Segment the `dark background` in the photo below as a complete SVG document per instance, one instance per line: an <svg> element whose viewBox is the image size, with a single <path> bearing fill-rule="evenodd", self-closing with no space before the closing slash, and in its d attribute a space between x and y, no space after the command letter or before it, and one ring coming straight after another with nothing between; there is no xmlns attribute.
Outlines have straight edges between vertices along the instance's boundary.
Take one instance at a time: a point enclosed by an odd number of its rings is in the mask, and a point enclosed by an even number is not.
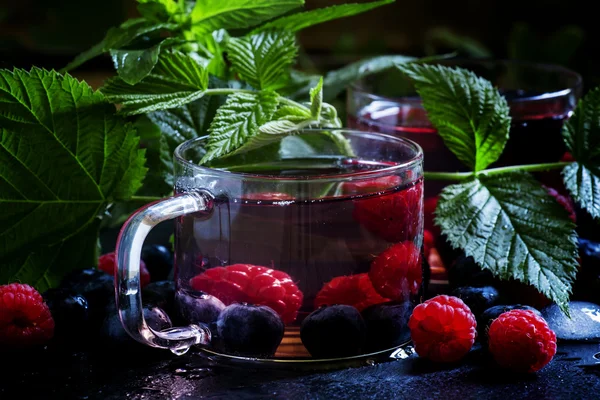
<svg viewBox="0 0 600 400"><path fill-rule="evenodd" d="M300 42L307 56L301 58L301 68L322 72L368 55L388 53L420 56L454 50L464 55L479 57L512 58L565 65L583 74L586 88L600 84L600 62L598 58L600 25L593 11L593 2L586 0L561 1L557 0L457 0L453 1L431 0L398 0L393 4L385 6L362 15L326 23L307 29L300 34ZM61 68L79 52L98 42L109 27L117 25L128 18L136 16L135 0L0 0L0 68L40 66L47 68ZM100 85L105 75L113 72L108 56L86 63L73 74L87 80L94 86ZM306 9L312 9L347 2L351 0L306 0Z"/></svg>

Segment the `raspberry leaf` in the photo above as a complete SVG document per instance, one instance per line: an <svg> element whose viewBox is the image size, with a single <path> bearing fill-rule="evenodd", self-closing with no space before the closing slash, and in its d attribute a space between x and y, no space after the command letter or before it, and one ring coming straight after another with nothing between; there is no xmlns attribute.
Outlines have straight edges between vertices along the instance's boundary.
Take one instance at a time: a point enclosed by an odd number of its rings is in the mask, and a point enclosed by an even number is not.
<svg viewBox="0 0 600 400"><path fill-rule="evenodd" d="M490 82L465 69L413 63L407 63L397 67L412 79L421 98L429 119L436 128L448 148L466 165L474 171L481 171L499 158L509 137L510 120L508 104Z"/></svg>
<svg viewBox="0 0 600 400"><path fill-rule="evenodd" d="M575 227L564 208L556 202L532 176L526 173L513 173L486 177L481 176L468 182L448 186L442 192L436 212L436 221L454 248L461 248L480 265L501 279L514 279L532 285L560 306L563 311L568 311L568 302L577 267L577 249Z"/></svg>
<svg viewBox="0 0 600 400"><path fill-rule="evenodd" d="M101 90L111 102L122 105L121 113L125 115L132 115L173 108L195 101L203 96L208 85L208 71L192 58L178 51L162 52L152 72L141 81L133 86L129 84L120 77L110 78Z"/></svg>
<svg viewBox="0 0 600 400"><path fill-rule="evenodd" d="M191 15L194 30L200 33L208 33L220 29L241 29L255 26L267 20L271 19L291 10L304 5L304 0L197 0L193 9Z"/></svg>
<svg viewBox="0 0 600 400"><path fill-rule="evenodd" d="M181 6L184 2L173 0L137 0L138 3L137 8L142 16L149 20L159 22L167 22L172 17L178 13L183 13L184 11Z"/></svg>
<svg viewBox="0 0 600 400"><path fill-rule="evenodd" d="M579 103L572 116L565 124L563 128L563 136L567 149L577 161L564 168L563 175L565 185L575 200L595 218L600 218L600 87L589 92Z"/></svg>
<svg viewBox="0 0 600 400"><path fill-rule="evenodd" d="M311 112L312 117L318 119L321 114L322 105L323 101L323 79L321 78L316 86L310 90Z"/></svg>
<svg viewBox="0 0 600 400"><path fill-rule="evenodd" d="M96 218L87 225L84 230L53 245L36 247L34 251L26 251L3 262L0 272L0 283L20 282L29 284L35 287L38 291L42 292L59 284L64 275L74 269L83 268L90 268L96 264L99 256L97 239L99 231L100 219Z"/></svg>
<svg viewBox="0 0 600 400"><path fill-rule="evenodd" d="M230 155L238 150L254 136L258 134L259 127L268 121L274 113L278 104L277 94L271 91L264 91L255 93L237 93L230 95L224 105L218 109L209 129L210 134L207 145L207 152L199 163L206 163L216 158Z"/></svg>
<svg viewBox="0 0 600 400"><path fill-rule="evenodd" d="M233 70L237 72L240 78L254 88L268 90L275 90L284 86L289 77L289 67L295 60L298 50L293 33L283 31L269 31L258 33L253 35L230 39L227 46L228 56L231 62Z"/></svg>
<svg viewBox="0 0 600 400"><path fill-rule="evenodd" d="M276 29L285 30L291 32L296 32L306 28L312 26L332 20L351 16L365 12L384 5L393 3L396 0L382 0L368 3L354 3L337 5L288 15L267 23L259 27L254 29L253 33L271 29Z"/></svg>
<svg viewBox="0 0 600 400"><path fill-rule="evenodd" d="M139 138L133 128L122 119L114 115L114 107L106 102L103 95L68 75L62 76L55 72L34 68L29 72L17 68L13 71L1 70L0 93L2 134L0 138L0 224L3 228L0 234L0 262L9 264L24 254L33 253L32 259L18 268L10 267L10 273L2 272L2 281L13 280L19 273L27 277L47 267L37 262L35 255L48 251L47 247L58 246L86 231L111 202L129 199L141 186L146 171L144 151L139 149ZM73 262L56 268L79 268L87 264ZM90 261L87 253L81 255L81 261ZM95 242L96 236L87 235L87 240Z"/></svg>
<svg viewBox="0 0 600 400"><path fill-rule="evenodd" d="M129 45L136 40L145 36L154 36L159 37L160 32L165 30L170 31L178 28L178 24L166 23L156 23L149 21L144 18L138 18L127 21L120 26L109 29L104 39L100 42L77 56L66 66L60 72L65 72L73 70L86 62L106 52L119 49Z"/></svg>

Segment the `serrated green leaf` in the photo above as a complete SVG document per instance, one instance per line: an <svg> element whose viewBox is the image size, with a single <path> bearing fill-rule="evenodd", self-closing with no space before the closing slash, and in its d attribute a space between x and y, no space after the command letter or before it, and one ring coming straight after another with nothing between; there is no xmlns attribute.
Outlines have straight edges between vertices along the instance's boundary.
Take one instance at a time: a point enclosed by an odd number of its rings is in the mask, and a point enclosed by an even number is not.
<svg viewBox="0 0 600 400"><path fill-rule="evenodd" d="M63 277L69 272L76 269L93 268L97 265L99 254L97 247L100 219L96 218L81 232L52 246L43 246L37 247L15 257L3 262L0 272L0 284L15 282L27 283L35 287L40 293L50 288L58 286Z"/></svg>
<svg viewBox="0 0 600 400"><path fill-rule="evenodd" d="M132 127L114 114L114 107L106 102L102 95L68 75L64 77L55 72L34 68L29 72L17 69L12 72L4 70L0 71L0 212L0 259L3 265L32 252L43 252L45 246L55 246L85 231L110 202L128 199L141 187L146 170L144 166L144 151L138 148L139 139ZM48 268L33 261L28 261L28 268ZM63 268L81 268L76 263Z"/></svg>
<svg viewBox="0 0 600 400"><path fill-rule="evenodd" d="M273 116L273 120L277 120L286 119L293 122L300 122L309 119L311 119L312 115L307 109L295 106L285 105L280 107L279 107Z"/></svg>
<svg viewBox="0 0 600 400"><path fill-rule="evenodd" d="M304 0L201 0L197 1L191 15L194 28L200 32L208 33L218 29L240 29L252 27L262 22L278 16L297 7L304 5Z"/></svg>
<svg viewBox="0 0 600 400"><path fill-rule="evenodd" d="M413 80L421 98L429 120L435 126L446 145L461 161L474 171L481 171L499 158L508 139L510 124L509 107L505 99L490 82L465 69L434 65L408 63L397 66Z"/></svg>
<svg viewBox="0 0 600 400"><path fill-rule="evenodd" d="M101 90L111 102L122 105L121 113L127 115L138 114L177 107L199 99L203 96L208 84L208 73L202 66L191 57L178 51L161 52L157 64L150 74L136 85L129 85L119 77L109 79Z"/></svg>
<svg viewBox="0 0 600 400"><path fill-rule="evenodd" d="M238 150L258 132L259 127L268 121L275 112L278 102L276 93L269 91L264 91L256 93L237 93L230 95L224 105L219 108L210 126L210 136L206 147L208 151L199 163L204 164L218 157L223 157L232 154Z"/></svg>
<svg viewBox="0 0 600 400"><path fill-rule="evenodd" d="M414 57L395 55L389 55L387 56L380 56L364 59L347 65L337 70L331 71L327 73L324 79L324 95L325 102L335 98L351 83L358 79L393 67L399 64L406 63L418 59Z"/></svg>
<svg viewBox="0 0 600 400"><path fill-rule="evenodd" d="M149 74L156 64L163 44L171 42L167 39L148 48L140 49L126 49L110 50L110 54L115 68L120 78L129 85L133 85L139 82Z"/></svg>
<svg viewBox="0 0 600 400"><path fill-rule="evenodd" d="M289 75L288 68L295 60L298 51L294 35L289 32L281 31L269 31L239 38L233 38L229 40L227 47L228 56L232 65L232 69L238 73L240 78L253 87L265 90L275 90L285 85L285 81Z"/></svg>
<svg viewBox="0 0 600 400"><path fill-rule="evenodd" d="M109 29L104 39L99 43L79 55L60 71L63 73L74 69L86 62L100 55L113 49L119 49L128 45L140 37L148 35L157 35L164 30L173 30L178 28L178 25L167 23L155 23L142 18L128 20L119 27L114 27Z"/></svg>
<svg viewBox="0 0 600 400"><path fill-rule="evenodd" d="M563 125L563 138L567 148L577 162L566 167L563 171L563 177L565 185L574 199L595 218L600 218L600 88L595 88L588 93L579 103L570 119Z"/></svg>
<svg viewBox="0 0 600 400"><path fill-rule="evenodd" d="M321 78L316 86L310 90L311 114L313 118L318 119L321 114L322 105L323 101L323 78Z"/></svg>
<svg viewBox="0 0 600 400"><path fill-rule="evenodd" d="M454 247L461 248L479 264L501 279L514 279L532 285L560 306L562 310L567 310L569 297L577 268L577 249L575 227L564 208L555 201L533 177L525 173L514 173L488 177L482 176L469 182L447 186L442 192L436 211L436 221Z"/></svg>
<svg viewBox="0 0 600 400"><path fill-rule="evenodd" d="M332 20L355 15L363 13L370 10L384 5L393 3L396 0L383 0L367 3L351 3L338 5L301 12L279 18L254 29L253 33L271 29L278 29L292 32L296 32L306 28L312 26Z"/></svg>
<svg viewBox="0 0 600 400"><path fill-rule="evenodd" d="M142 16L148 20L160 22L166 22L173 16L178 13L183 13L184 10L180 10L180 6L177 1L173 0L138 0L138 4L137 9Z"/></svg>

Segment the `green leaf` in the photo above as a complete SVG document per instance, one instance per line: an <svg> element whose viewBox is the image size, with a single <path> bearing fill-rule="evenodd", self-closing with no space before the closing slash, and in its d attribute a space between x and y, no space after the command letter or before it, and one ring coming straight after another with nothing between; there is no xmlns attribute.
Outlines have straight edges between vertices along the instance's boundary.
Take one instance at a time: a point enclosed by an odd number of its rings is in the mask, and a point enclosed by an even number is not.
<svg viewBox="0 0 600 400"><path fill-rule="evenodd" d="M104 53L114 49L119 49L132 43L137 39L147 35L157 35L164 30L172 30L177 29L178 25L167 23L155 23L148 21L143 18L139 18L126 21L119 27L114 27L109 29L104 39L99 43L79 55L70 63L60 71L65 72L72 70L86 62Z"/></svg>
<svg viewBox="0 0 600 400"><path fill-rule="evenodd" d="M296 32L306 28L312 26L332 20L359 14L384 5L393 3L396 0L383 0L367 3L351 3L338 5L301 12L283 17L267 23L259 27L254 29L253 33L271 29L278 29L292 32Z"/></svg>
<svg viewBox="0 0 600 400"><path fill-rule="evenodd" d="M289 78L287 81L285 86L278 89L279 94L295 100L299 99L304 100L306 99L311 88L315 86L321 78L321 75L309 74L296 70L291 70Z"/></svg>
<svg viewBox="0 0 600 400"><path fill-rule="evenodd" d="M178 2L174 0L138 0L138 10L143 17L149 20L160 22L166 22L174 15L184 10L180 10Z"/></svg>
<svg viewBox="0 0 600 400"><path fill-rule="evenodd" d="M232 65L232 69L238 73L240 78L253 87L268 90L274 90L284 86L289 74L288 68L295 60L298 50L294 36L291 32L277 31L269 31L239 38L232 38L228 43L227 48L228 56Z"/></svg>
<svg viewBox="0 0 600 400"><path fill-rule="evenodd" d="M223 157L232 154L239 149L254 136L258 134L259 127L268 121L275 112L278 102L276 93L267 91L255 93L236 93L229 96L225 104L219 108L210 126L210 134L207 146L207 153L199 163L204 164L218 157Z"/></svg>
<svg viewBox="0 0 600 400"><path fill-rule="evenodd" d="M194 28L200 32L208 33L220 29L240 29L252 27L264 21L271 19L300 6L304 5L304 0L198 0L196 3L191 15Z"/></svg>
<svg viewBox="0 0 600 400"><path fill-rule="evenodd" d="M311 112L312 117L318 119L321 114L322 105L323 101L323 78L321 78L316 86L310 90Z"/></svg>
<svg viewBox="0 0 600 400"><path fill-rule="evenodd" d="M412 79L421 98L429 119L436 128L448 148L465 164L474 171L481 171L499 158L508 139L510 124L509 107L505 99L490 82L465 69L413 63L397 66Z"/></svg>
<svg viewBox="0 0 600 400"><path fill-rule="evenodd" d="M3 228L0 234L0 261L11 262L25 254L45 251L44 246L55 246L85 231L105 209L109 202L128 199L141 187L146 171L144 167L144 151L139 149L139 139L132 127L115 115L113 106L107 103L102 95L68 75L64 77L55 72L34 68L29 72L17 69L12 72L4 70L0 71L0 166L0 224ZM28 262L29 268L47 268L34 259ZM73 263L61 268L80 268L82 264Z"/></svg>
<svg viewBox="0 0 600 400"><path fill-rule="evenodd" d="M400 64L418 60L414 57L395 55L389 55L387 56L380 56L364 59L347 65L337 70L331 71L327 73L324 79L324 84L325 100L327 101L335 98L351 83L358 79L393 67Z"/></svg>
<svg viewBox="0 0 600 400"><path fill-rule="evenodd" d="M101 90L111 102L122 105L121 113L127 115L140 114L159 110L173 108L197 100L203 96L208 84L208 73L202 66L191 57L177 51L173 51L160 54L157 64L150 74L136 85L129 85L119 77L109 79Z"/></svg>
<svg viewBox="0 0 600 400"><path fill-rule="evenodd" d="M567 310L569 297L577 268L577 249L575 227L564 208L555 201L530 174L514 173L488 177L482 176L469 182L447 186L442 192L436 212L436 221L454 248L461 248L479 264L501 279L514 279L532 285L560 306L562 310Z"/></svg>
<svg viewBox="0 0 600 400"><path fill-rule="evenodd" d="M563 171L563 177L565 185L574 199L595 218L600 218L600 88L595 88L589 92L579 103L570 119L563 125L563 136L567 149L578 162L568 165Z"/></svg>
<svg viewBox="0 0 600 400"><path fill-rule="evenodd" d="M125 82L131 85L138 83L150 73L158 61L161 48L166 47L178 41L171 39L165 39L148 48L140 49L125 49L111 50L110 53L116 70L120 78Z"/></svg>
<svg viewBox="0 0 600 400"><path fill-rule="evenodd" d="M35 287L38 291L43 292L50 288L58 286L64 275L75 269L86 268L94 268L97 264L99 254L97 246L100 219L96 218L87 225L84 230L52 246L41 246L27 251L15 257L3 262L0 272L0 284L15 282L27 283Z"/></svg>

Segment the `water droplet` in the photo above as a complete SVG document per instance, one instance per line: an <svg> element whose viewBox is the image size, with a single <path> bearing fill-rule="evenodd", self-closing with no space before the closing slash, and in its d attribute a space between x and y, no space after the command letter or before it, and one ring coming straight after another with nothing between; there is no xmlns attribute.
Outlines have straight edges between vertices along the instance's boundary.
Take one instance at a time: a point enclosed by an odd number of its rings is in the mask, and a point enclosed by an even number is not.
<svg viewBox="0 0 600 400"><path fill-rule="evenodd" d="M189 351L189 347L184 348L170 349L173 354L180 356L185 354Z"/></svg>
<svg viewBox="0 0 600 400"><path fill-rule="evenodd" d="M187 370L186 369L178 368L175 370L176 375L177 374L183 374L187 373Z"/></svg>

